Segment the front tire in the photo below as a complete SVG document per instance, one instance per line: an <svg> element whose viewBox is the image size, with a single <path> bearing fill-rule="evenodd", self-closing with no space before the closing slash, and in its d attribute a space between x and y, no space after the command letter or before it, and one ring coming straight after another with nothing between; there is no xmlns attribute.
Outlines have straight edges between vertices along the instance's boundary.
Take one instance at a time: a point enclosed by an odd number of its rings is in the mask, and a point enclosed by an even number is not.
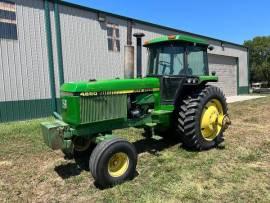
<svg viewBox="0 0 270 203"><path fill-rule="evenodd" d="M179 137L180 136L185 147L197 150L206 150L212 148L216 146L223 141L223 121L224 117L227 113L227 106L226 99L222 91L218 87L212 86L204 86L197 90L186 96L181 100L179 105L176 109L176 131Z"/></svg>
<svg viewBox="0 0 270 203"><path fill-rule="evenodd" d="M136 171L137 159L137 153L134 145L123 139L119 138L115 138L108 140L104 141L98 144L91 155L89 163L89 167L92 174L95 180L97 185L103 188L110 187L114 185L119 184L134 177Z"/></svg>

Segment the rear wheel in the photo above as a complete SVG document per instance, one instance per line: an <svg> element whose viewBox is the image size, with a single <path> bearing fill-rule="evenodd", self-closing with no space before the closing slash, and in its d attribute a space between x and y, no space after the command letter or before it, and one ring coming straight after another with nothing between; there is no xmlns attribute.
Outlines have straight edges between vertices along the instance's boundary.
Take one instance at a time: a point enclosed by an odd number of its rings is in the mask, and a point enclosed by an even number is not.
<svg viewBox="0 0 270 203"><path fill-rule="evenodd" d="M183 143L186 147L198 150L204 150L209 149L216 146L223 141L223 135L224 127L223 129L225 115L227 114L227 105L225 97L221 90L217 87L213 86L205 86L201 88L184 97L180 104L177 108L176 113L176 127L177 133L182 139Z"/></svg>
<svg viewBox="0 0 270 203"><path fill-rule="evenodd" d="M134 177L136 171L137 159L137 153L135 148L132 144L125 140L120 138L115 138L108 140L104 141L98 144L91 155L89 163L89 167L92 174L98 186L104 188L112 186L116 184L119 184Z"/></svg>

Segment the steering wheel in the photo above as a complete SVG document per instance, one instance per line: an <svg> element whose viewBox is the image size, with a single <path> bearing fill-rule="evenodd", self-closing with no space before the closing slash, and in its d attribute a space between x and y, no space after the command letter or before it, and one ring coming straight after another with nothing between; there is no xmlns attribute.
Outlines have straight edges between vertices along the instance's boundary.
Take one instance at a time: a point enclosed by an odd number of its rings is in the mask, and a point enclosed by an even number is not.
<svg viewBox="0 0 270 203"><path fill-rule="evenodd" d="M166 70L166 69L171 67L171 63L166 61L159 61L158 64L162 66L163 66L162 74L164 74Z"/></svg>

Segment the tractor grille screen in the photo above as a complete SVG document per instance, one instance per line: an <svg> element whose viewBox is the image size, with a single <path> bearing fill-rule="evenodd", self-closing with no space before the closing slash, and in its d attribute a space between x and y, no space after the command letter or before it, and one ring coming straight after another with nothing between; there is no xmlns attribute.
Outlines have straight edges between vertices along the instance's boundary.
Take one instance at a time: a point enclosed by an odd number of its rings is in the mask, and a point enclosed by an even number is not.
<svg viewBox="0 0 270 203"><path fill-rule="evenodd" d="M115 119L122 118L126 118L127 116L127 96L125 95L108 95L104 96L100 96L82 97L80 99L80 111L81 123L89 123L102 121Z"/></svg>

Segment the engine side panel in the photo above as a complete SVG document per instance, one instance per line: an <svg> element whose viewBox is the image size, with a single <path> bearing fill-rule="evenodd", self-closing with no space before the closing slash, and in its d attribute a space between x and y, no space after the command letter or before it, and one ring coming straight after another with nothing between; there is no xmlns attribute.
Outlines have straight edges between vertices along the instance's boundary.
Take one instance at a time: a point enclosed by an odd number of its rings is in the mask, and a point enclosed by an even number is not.
<svg viewBox="0 0 270 203"><path fill-rule="evenodd" d="M82 124L89 123L99 122L101 121L117 119L122 118L126 118L127 116L127 95L123 94L125 95L109 95L101 96L85 97L81 97L80 100L80 114L81 122Z"/></svg>

